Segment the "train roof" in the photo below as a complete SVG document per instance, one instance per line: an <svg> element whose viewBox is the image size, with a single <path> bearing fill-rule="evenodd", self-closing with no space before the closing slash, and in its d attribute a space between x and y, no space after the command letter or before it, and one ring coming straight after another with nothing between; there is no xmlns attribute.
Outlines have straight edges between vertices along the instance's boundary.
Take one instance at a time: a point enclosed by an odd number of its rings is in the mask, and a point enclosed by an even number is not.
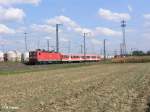
<svg viewBox="0 0 150 112"><path fill-rule="evenodd" d="M62 53L62 55L75 56L84 56L84 54L68 54ZM86 56L99 56L101 55L93 54L86 54Z"/></svg>
<svg viewBox="0 0 150 112"><path fill-rule="evenodd" d="M63 55L72 56L84 56L84 54L79 54L69 53L71 54L64 53L58 52L60 53L59 54ZM32 52L42 52L55 53L59 53L54 51L39 50L39 49L35 51L29 51ZM99 56L101 55L95 54L86 54L86 56Z"/></svg>

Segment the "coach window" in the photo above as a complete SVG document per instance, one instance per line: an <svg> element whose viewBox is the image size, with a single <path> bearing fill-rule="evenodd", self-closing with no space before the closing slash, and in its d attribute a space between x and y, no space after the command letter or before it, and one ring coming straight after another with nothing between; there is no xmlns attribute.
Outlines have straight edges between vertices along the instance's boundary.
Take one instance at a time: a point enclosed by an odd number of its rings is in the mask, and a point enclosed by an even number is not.
<svg viewBox="0 0 150 112"><path fill-rule="evenodd" d="M87 56L87 58L90 58L90 56Z"/></svg>
<svg viewBox="0 0 150 112"><path fill-rule="evenodd" d="M69 56L65 55L64 54L64 58L69 58Z"/></svg>
<svg viewBox="0 0 150 112"><path fill-rule="evenodd" d="M94 56L92 56L92 58L97 58Z"/></svg>

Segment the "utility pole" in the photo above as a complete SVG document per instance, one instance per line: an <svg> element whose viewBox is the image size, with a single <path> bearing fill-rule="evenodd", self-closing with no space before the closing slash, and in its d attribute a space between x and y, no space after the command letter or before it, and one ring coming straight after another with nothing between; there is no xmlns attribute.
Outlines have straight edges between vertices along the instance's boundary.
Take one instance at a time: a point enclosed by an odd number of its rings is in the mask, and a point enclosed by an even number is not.
<svg viewBox="0 0 150 112"><path fill-rule="evenodd" d="M25 50L28 51L27 42L27 34L29 33L26 32L24 33L25 37L24 36L25 44Z"/></svg>
<svg viewBox="0 0 150 112"><path fill-rule="evenodd" d="M63 24L56 24L56 52L59 52L59 26Z"/></svg>
<svg viewBox="0 0 150 112"><path fill-rule="evenodd" d="M84 61L86 61L86 39L85 39L88 33L83 33L83 39L84 51Z"/></svg>
<svg viewBox="0 0 150 112"><path fill-rule="evenodd" d="M55 51L55 46L51 46L52 51Z"/></svg>
<svg viewBox="0 0 150 112"><path fill-rule="evenodd" d="M71 51L71 41L69 39L68 44L68 53L72 52Z"/></svg>
<svg viewBox="0 0 150 112"><path fill-rule="evenodd" d="M2 46L2 51L5 52L5 45L3 43L2 45L1 48Z"/></svg>
<svg viewBox="0 0 150 112"><path fill-rule="evenodd" d="M122 55L126 56L125 55L127 54L126 47L126 42L125 35L126 37L125 33L126 21L124 19L122 22L121 20L121 24L123 37L122 50Z"/></svg>
<svg viewBox="0 0 150 112"><path fill-rule="evenodd" d="M37 44L37 49L40 49L40 41L38 39Z"/></svg>
<svg viewBox="0 0 150 112"><path fill-rule="evenodd" d="M105 38L103 43L104 45L104 52L103 50L104 54L104 62L106 59L106 40Z"/></svg>
<svg viewBox="0 0 150 112"><path fill-rule="evenodd" d="M47 46L49 52L50 50L50 48L49 39L47 39Z"/></svg>
<svg viewBox="0 0 150 112"><path fill-rule="evenodd" d="M123 46L121 42L120 47L120 56L124 55L123 54Z"/></svg>
<svg viewBox="0 0 150 112"><path fill-rule="evenodd" d="M131 48L131 55L133 55L133 48Z"/></svg>
<svg viewBox="0 0 150 112"><path fill-rule="evenodd" d="M103 55L103 48L100 49L100 54Z"/></svg>
<svg viewBox="0 0 150 112"><path fill-rule="evenodd" d="M114 52L114 56L117 56L117 50L115 48Z"/></svg>
<svg viewBox="0 0 150 112"><path fill-rule="evenodd" d="M80 49L81 55L83 52L83 45L81 43L80 47L81 51Z"/></svg>

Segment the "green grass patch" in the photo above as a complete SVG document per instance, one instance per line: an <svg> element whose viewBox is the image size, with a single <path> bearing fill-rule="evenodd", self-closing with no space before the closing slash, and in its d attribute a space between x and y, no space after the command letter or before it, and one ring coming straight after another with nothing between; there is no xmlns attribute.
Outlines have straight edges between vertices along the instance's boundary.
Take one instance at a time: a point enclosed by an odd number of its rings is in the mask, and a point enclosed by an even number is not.
<svg viewBox="0 0 150 112"><path fill-rule="evenodd" d="M64 69L71 68L79 67L88 66L99 64L100 63L78 63L62 64L57 64L41 65L26 65L19 63L4 63L2 64L1 62L0 67L0 75L6 75L19 74L23 73L36 72L48 70Z"/></svg>

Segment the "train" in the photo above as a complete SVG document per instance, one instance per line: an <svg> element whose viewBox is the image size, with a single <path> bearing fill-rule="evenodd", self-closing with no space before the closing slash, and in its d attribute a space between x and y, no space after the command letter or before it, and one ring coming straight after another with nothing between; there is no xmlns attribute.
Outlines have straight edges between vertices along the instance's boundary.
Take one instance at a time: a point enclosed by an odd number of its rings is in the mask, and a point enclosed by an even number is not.
<svg viewBox="0 0 150 112"><path fill-rule="evenodd" d="M29 60L28 64L34 65L37 64L46 64L61 63L72 63L87 62L99 62L101 60L101 56L99 55L89 54L83 55L85 54L67 54L51 51L40 50L36 50L34 51L30 51L29 54Z"/></svg>

